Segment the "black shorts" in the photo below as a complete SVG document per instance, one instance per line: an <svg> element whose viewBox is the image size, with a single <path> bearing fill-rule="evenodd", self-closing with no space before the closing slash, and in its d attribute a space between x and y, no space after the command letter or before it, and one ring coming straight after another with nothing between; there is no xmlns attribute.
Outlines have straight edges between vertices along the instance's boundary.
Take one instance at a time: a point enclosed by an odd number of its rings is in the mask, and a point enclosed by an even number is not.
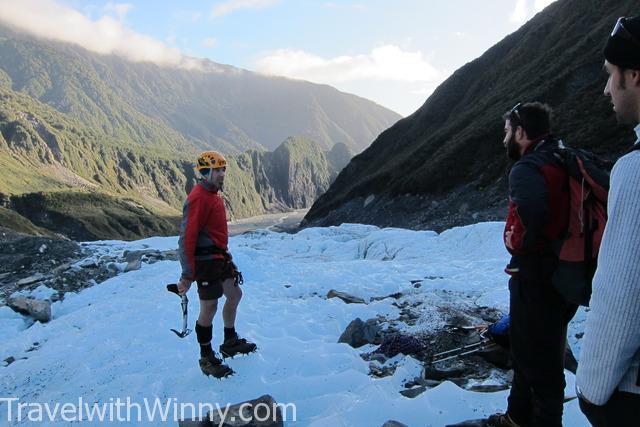
<svg viewBox="0 0 640 427"><path fill-rule="evenodd" d="M211 300L220 298L223 294L223 282L229 278L233 278L233 274L230 263L222 259L216 259L214 260L208 260L196 261L196 279L199 297L200 300Z"/></svg>

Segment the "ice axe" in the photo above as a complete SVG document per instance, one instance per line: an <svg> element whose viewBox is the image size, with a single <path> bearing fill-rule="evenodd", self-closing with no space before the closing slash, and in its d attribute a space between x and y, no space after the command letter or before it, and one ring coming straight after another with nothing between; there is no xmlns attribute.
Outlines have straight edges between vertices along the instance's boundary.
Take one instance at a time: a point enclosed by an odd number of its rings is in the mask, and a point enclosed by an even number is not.
<svg viewBox="0 0 640 427"><path fill-rule="evenodd" d="M167 290L181 297L181 304L183 320L183 324L182 331L178 331L172 328L171 331L175 333L178 337L183 338L187 336L192 331L187 328L188 320L188 299L186 295L187 294L181 295L178 290L177 284L167 284Z"/></svg>

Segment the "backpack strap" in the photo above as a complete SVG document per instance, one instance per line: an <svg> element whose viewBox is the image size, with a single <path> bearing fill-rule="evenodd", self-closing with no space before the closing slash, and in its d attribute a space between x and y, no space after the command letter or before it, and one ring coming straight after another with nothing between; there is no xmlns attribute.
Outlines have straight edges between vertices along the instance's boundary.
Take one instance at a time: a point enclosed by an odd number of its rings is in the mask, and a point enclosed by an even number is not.
<svg viewBox="0 0 640 427"><path fill-rule="evenodd" d="M200 247L196 248L195 254L196 256L211 255L222 255L225 259L228 258L228 253L227 251L216 246L209 246L205 247Z"/></svg>

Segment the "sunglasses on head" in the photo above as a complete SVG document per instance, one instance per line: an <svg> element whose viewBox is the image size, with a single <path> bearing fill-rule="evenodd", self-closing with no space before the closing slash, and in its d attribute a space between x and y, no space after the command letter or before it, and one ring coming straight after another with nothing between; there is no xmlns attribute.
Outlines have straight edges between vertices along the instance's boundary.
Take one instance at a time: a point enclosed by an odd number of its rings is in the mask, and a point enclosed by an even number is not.
<svg viewBox="0 0 640 427"><path fill-rule="evenodd" d="M512 107L509 113L511 116L515 116L520 123L522 121L520 115L519 110L521 106L521 104L519 101L517 104Z"/></svg>
<svg viewBox="0 0 640 427"><path fill-rule="evenodd" d="M619 17L612 31L611 36L617 36L626 40L630 41L638 47L640 48L640 40L634 36L625 28L624 24L627 18L623 17Z"/></svg>

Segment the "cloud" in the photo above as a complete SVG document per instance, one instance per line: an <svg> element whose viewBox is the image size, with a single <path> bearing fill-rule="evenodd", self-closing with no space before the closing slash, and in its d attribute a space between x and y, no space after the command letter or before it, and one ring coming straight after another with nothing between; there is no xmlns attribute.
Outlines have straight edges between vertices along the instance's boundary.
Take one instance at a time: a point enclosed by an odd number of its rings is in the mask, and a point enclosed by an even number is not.
<svg viewBox="0 0 640 427"><path fill-rule="evenodd" d="M425 82L437 80L440 76L439 72L425 60L424 55L419 51L414 52L404 51L399 47L394 45L386 45L375 48L368 54L352 56L342 56L326 59L316 55L299 50L281 49L260 58L255 62L255 69L263 73L313 81L319 83L335 84L344 82L366 80L408 82Z"/></svg>
<svg viewBox="0 0 640 427"><path fill-rule="evenodd" d="M0 0L0 21L41 38L77 44L88 50L101 54L114 54L135 62L151 62L159 65L186 68L199 68L200 60L184 56L178 49L169 47L159 41L125 27L121 20L132 7L128 4L107 4L109 12L116 14L116 19L108 14L93 20L73 8L51 0Z"/></svg>
<svg viewBox="0 0 640 427"><path fill-rule="evenodd" d="M118 3L108 2L103 8L103 12L108 15L113 15L118 21L122 21L128 12L133 8L133 4L123 3Z"/></svg>
<svg viewBox="0 0 640 427"><path fill-rule="evenodd" d="M539 12L557 0L517 0L513 11L510 16L509 21L516 24L522 24L532 17L535 13Z"/></svg>
<svg viewBox="0 0 640 427"><path fill-rule="evenodd" d="M211 16L214 18L222 16L233 12L237 10L246 9L259 9L274 5L275 4L280 2L282 0L228 0L218 4L212 9Z"/></svg>
<svg viewBox="0 0 640 427"><path fill-rule="evenodd" d="M526 0L517 0L514 10L509 18L510 22L519 24L523 23L527 20L528 14L528 10Z"/></svg>

